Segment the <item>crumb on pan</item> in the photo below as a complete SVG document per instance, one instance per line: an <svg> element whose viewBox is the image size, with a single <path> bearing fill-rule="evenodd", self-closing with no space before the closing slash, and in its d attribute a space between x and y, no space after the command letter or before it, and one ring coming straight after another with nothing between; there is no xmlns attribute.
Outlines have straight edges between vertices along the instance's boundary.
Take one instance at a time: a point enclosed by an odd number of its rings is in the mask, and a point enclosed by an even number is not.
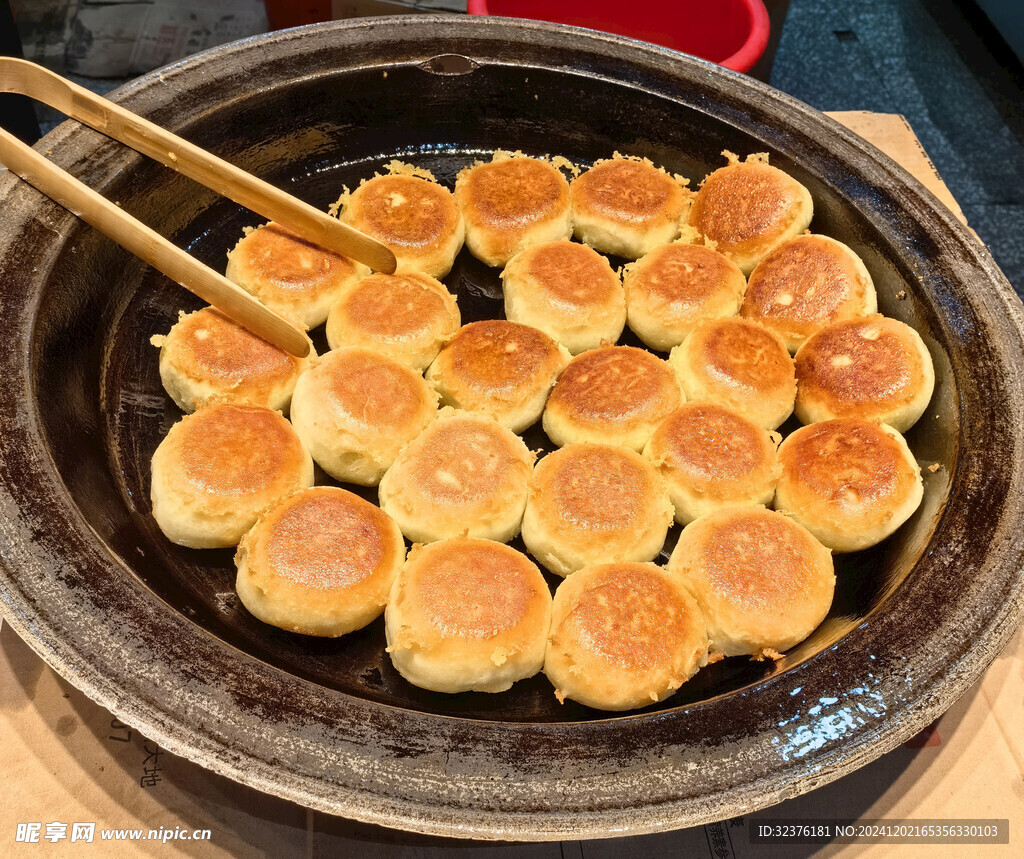
<svg viewBox="0 0 1024 859"><path fill-rule="evenodd" d="M751 656L751 661L763 661L767 659L774 661L778 661L784 658L783 654L772 648L766 647Z"/></svg>
<svg viewBox="0 0 1024 859"><path fill-rule="evenodd" d="M339 213L346 207L351 196L350 190L347 186L343 185L341 194L338 198L327 210L327 214L333 217L338 217Z"/></svg>
<svg viewBox="0 0 1024 859"><path fill-rule="evenodd" d="M418 177L433 182L437 182L433 173L428 169L419 167L394 159L384 166L388 175L404 175ZM375 173L375 177L382 174Z"/></svg>

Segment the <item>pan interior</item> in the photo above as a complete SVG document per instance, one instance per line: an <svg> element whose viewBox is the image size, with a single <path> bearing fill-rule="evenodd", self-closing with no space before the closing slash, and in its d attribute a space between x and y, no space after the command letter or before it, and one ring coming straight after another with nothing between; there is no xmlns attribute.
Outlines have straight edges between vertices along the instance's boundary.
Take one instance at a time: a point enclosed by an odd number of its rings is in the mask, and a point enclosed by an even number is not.
<svg viewBox="0 0 1024 859"><path fill-rule="evenodd" d="M271 665L344 694L403 708L477 719L531 722L582 721L606 716L570 702L560 706L542 675L500 694L439 695L414 688L396 674L384 652L383 620L343 639L321 640L280 631L251 618L234 595L232 552L183 550L162 537L149 512L149 461L157 445L180 414L161 388L151 335L167 332L181 311L201 307L197 299L81 224L64 243L39 302L32 353L33 391L49 451L77 507L101 540L158 598L217 638ZM414 64L331 73L237 97L177 132L322 209L395 157L429 169L450 188L460 168L498 148L562 155L583 166L614 151L645 156L696 183L724 161L720 152L772 152L763 141L705 113L683 94L675 99L621 83L559 70L483 64L464 74L438 74ZM815 200L813 230L841 239L861 255L875 280L881 312L904 320L923 333L936 361L937 387L934 402L907 439L921 462L942 464L926 476L926 502L908 524L873 550L836 558L838 585L831 613L821 629L778 664L729 659L709 667L656 709L668 709L736 692L818 654L868 618L913 570L941 515L956 462L958 438L957 398L934 307L914 273L901 267L898 254L829 177L815 176L773 151L771 161L806 184ZM217 270L223 271L226 253L258 216L153 163L139 158L102 188L107 196ZM458 298L464 321L503 316L499 274L462 252L445 282ZM525 434L531 449L552 449L542 431L536 426ZM675 525L661 560L665 560L680 530ZM314 338L319 351L326 348L321 329ZM622 342L641 345L627 333Z"/></svg>

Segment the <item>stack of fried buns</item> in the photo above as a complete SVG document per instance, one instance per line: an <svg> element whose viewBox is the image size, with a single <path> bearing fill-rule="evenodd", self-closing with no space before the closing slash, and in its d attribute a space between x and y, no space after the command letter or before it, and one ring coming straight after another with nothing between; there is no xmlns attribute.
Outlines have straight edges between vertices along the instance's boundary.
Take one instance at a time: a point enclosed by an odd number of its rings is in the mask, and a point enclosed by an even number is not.
<svg viewBox="0 0 1024 859"><path fill-rule="evenodd" d="M153 520L171 542L193 549L236 547L237 593L257 621L304 636L342 637L381 619L391 665L405 683L448 694L497 693L543 671L557 696L597 710L628 711L663 701L709 663L736 657L778 660L817 629L830 611L837 580L832 553L858 552L883 541L915 513L924 496L921 470L903 435L926 411L936 382L928 346L911 326L880 314L872 276L854 247L810 231L814 203L805 185L761 156L731 155L698 185L644 158L616 153L583 169L562 158L502 151L464 167L450 189L423 168L394 161L339 199L331 213L391 247L399 263L395 274L374 273L270 223L248 229L228 255L227 277L307 330L325 325L326 350L298 361L209 308L182 315L169 332L154 336L163 387L184 414L152 455ZM500 277L504 318L461 319L459 254Z"/></svg>

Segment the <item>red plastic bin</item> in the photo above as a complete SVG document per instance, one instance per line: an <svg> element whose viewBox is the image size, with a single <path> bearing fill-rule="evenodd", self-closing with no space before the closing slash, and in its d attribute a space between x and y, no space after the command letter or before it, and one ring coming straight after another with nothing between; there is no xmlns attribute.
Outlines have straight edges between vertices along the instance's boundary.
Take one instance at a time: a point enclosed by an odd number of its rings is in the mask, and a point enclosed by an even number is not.
<svg viewBox="0 0 1024 859"><path fill-rule="evenodd" d="M654 43L700 57L739 72L748 73L765 52L770 30L768 13L762 0L468 0L469 14L515 17L575 25L617 34Z"/></svg>

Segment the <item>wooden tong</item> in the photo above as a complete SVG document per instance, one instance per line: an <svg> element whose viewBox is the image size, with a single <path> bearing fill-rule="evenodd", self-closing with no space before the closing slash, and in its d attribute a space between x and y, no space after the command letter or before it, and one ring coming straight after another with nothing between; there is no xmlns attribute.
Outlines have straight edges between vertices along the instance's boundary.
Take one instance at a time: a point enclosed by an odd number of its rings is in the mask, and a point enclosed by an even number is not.
<svg viewBox="0 0 1024 859"><path fill-rule="evenodd" d="M0 92L17 93L36 99L183 174L226 197L278 223L312 243L357 260L380 272L393 273L397 262L386 246L156 125L38 65L20 59L0 58ZM0 128L0 163L110 238L262 338L300 358L309 354L310 344L305 332L259 302L256 298L186 253L11 135Z"/></svg>

